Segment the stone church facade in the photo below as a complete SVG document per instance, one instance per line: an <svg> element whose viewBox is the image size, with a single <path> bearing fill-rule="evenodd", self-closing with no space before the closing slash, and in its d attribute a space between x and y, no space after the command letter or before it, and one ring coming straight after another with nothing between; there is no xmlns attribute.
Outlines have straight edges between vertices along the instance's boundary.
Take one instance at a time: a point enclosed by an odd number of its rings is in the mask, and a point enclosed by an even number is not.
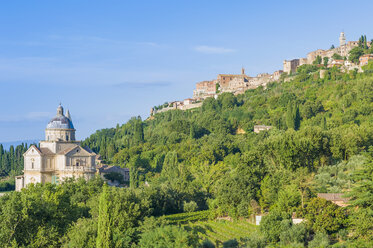
<svg viewBox="0 0 373 248"><path fill-rule="evenodd" d="M95 162L96 154L86 147L82 147L79 141L75 141L75 131L69 111L67 111L65 117L63 107L60 105L57 109L57 115L49 122L45 131L45 140L40 142L39 148L33 145L24 153L24 175L16 176L16 190L18 191L25 187L31 183L54 183L58 184L67 178L77 177L83 177L88 180L94 177L96 172L96 166Z"/></svg>

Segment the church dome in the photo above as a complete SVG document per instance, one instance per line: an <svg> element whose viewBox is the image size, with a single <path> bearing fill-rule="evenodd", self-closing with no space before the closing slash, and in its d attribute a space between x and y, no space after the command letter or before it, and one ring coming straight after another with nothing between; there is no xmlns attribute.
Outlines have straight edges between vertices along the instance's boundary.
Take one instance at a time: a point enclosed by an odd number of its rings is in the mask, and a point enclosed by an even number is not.
<svg viewBox="0 0 373 248"><path fill-rule="evenodd" d="M73 124L71 120L64 116L55 116L55 117L51 119L47 126L47 129L74 129L74 128Z"/></svg>
<svg viewBox="0 0 373 248"><path fill-rule="evenodd" d="M68 117L64 116L63 109L63 108L60 104L59 107L57 109L57 115L50 120L47 126L47 129L74 129L73 122L72 124L71 118L72 117L68 118L70 115L68 112Z"/></svg>

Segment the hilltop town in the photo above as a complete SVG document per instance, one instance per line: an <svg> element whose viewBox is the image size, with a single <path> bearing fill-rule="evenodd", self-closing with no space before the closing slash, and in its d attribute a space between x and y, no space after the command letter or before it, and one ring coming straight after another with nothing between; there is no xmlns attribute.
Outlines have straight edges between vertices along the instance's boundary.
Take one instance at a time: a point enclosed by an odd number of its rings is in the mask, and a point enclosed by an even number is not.
<svg viewBox="0 0 373 248"><path fill-rule="evenodd" d="M297 68L303 65L310 65L312 64L323 65L328 68L337 67L344 71L356 70L361 72L361 66L366 65L370 59L373 59L373 54L368 54L360 56L359 60L356 64L347 59L350 51L354 48L359 46L360 42L364 42L368 49L371 45L371 41L363 41L362 39L358 41L347 41L344 32L341 32L339 38L339 46L337 47L332 46L329 50L318 49L307 53L306 57L289 60L284 60L282 70L277 70L271 74L267 73L261 73L254 77L245 74L245 69L241 68L241 74L218 74L216 79L202 81L197 83L192 98L188 98L182 101L174 101L166 103L162 105L151 108L151 116L157 113L163 112L176 109L182 110L186 110L202 106L203 100L210 97L217 97L220 93L229 92L235 95L244 93L247 89L254 89L261 86L266 87L267 84L271 82L277 81L282 77L289 81L292 75L296 74ZM322 73L319 74L322 78Z"/></svg>

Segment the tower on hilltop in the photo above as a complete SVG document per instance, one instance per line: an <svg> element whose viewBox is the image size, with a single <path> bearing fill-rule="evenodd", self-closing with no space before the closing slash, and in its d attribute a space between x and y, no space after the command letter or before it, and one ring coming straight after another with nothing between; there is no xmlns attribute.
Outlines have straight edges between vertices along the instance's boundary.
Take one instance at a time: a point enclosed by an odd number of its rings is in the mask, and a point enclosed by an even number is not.
<svg viewBox="0 0 373 248"><path fill-rule="evenodd" d="M344 32L341 32L340 35L339 39L340 43L340 46L342 46L346 44L346 40Z"/></svg>
<svg viewBox="0 0 373 248"><path fill-rule="evenodd" d="M241 70L241 74L244 75L245 74L245 70L242 66Z"/></svg>

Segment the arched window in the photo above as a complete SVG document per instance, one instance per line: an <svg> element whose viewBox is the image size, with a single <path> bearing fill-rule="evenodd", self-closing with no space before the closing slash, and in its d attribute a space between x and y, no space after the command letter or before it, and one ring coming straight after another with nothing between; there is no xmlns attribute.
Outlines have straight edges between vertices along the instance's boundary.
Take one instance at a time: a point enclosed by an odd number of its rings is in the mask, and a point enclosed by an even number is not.
<svg viewBox="0 0 373 248"><path fill-rule="evenodd" d="M66 135L66 141L70 140L69 139L68 135Z"/></svg>
<svg viewBox="0 0 373 248"><path fill-rule="evenodd" d="M34 159L31 159L31 169L34 169Z"/></svg>

